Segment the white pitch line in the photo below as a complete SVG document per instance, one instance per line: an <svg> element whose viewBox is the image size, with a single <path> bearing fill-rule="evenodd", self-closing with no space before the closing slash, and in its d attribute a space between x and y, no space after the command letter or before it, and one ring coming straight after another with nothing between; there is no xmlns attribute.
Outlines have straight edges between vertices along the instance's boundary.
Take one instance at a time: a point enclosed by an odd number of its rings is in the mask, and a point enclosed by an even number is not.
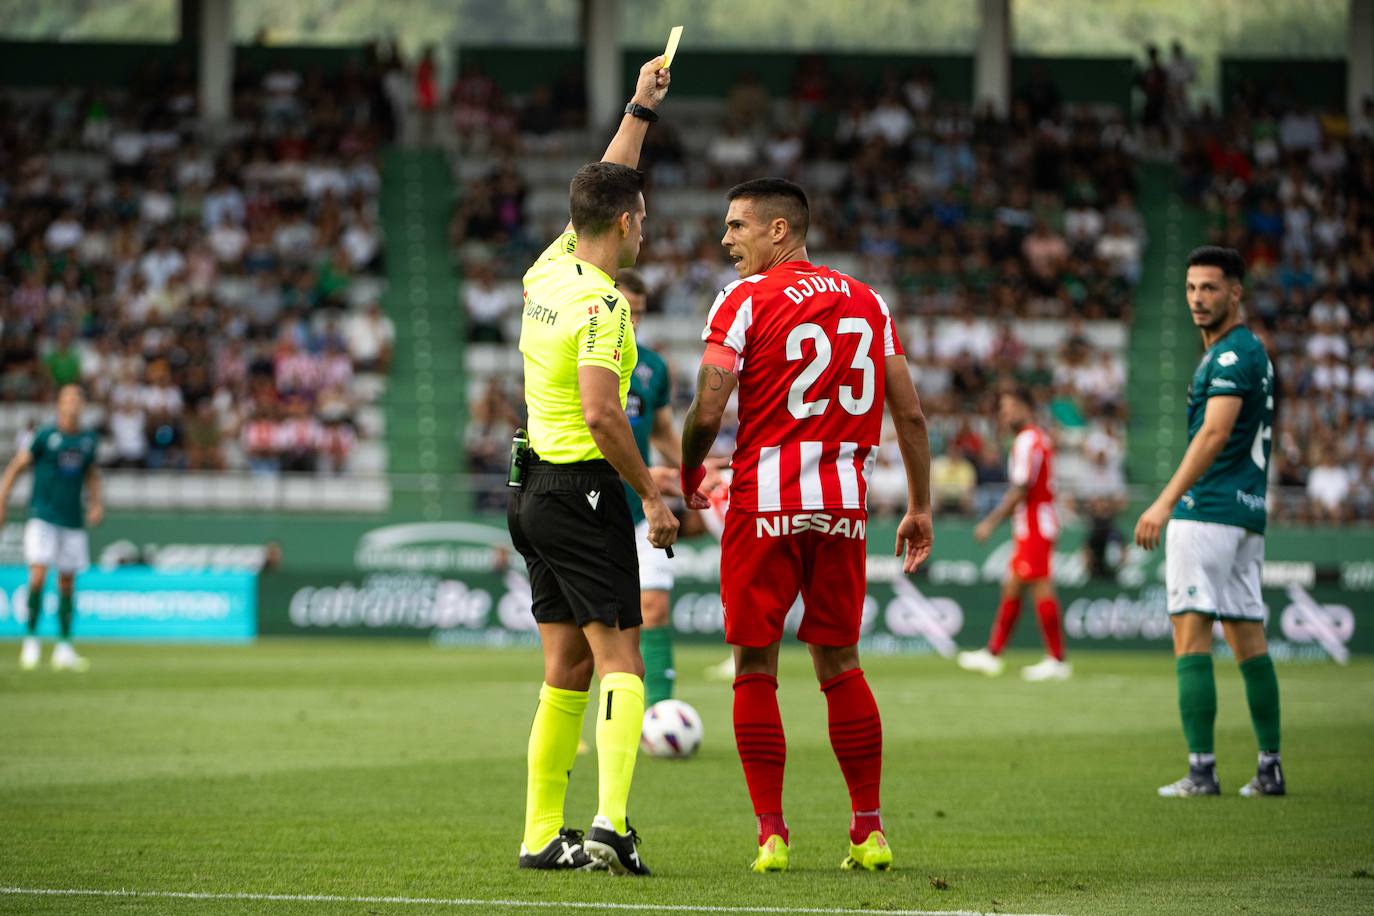
<svg viewBox="0 0 1374 916"><path fill-rule="evenodd" d="M994 916L981 911L961 910L874 909L764 906L760 907L604 902L529 901L505 899L447 898L418 898L395 896L353 896L309 894L234 893L81 889L23 888L0 886L0 895L48 897L143 898L217 901L274 902L301 902L469 907L586 909L725 914L776 913L824 914L828 916L940 916ZM995 916L1051 916L1051 914L1018 914L1000 913Z"/></svg>

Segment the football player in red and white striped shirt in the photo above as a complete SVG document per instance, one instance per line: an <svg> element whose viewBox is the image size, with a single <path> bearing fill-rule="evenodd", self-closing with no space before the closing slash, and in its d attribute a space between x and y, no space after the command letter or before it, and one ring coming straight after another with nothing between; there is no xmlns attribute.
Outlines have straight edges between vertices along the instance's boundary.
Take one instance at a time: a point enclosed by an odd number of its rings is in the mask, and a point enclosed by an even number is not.
<svg viewBox="0 0 1374 916"><path fill-rule="evenodd" d="M716 298L704 334L706 350L683 436L683 487L694 508L706 508L701 465L714 441L728 400L738 385L738 429L722 543L721 589L726 638L735 651L734 716L736 739L760 831L754 871L784 870L788 863L788 834L781 803L786 746L776 696L778 655L785 617L800 593L805 609L797 637L807 643L828 706L830 738L851 795L850 850L841 867L885 870L892 862L879 811L882 738L878 708L860 668L857 648L866 587L867 488L887 404L895 424L908 479L909 505L898 530L897 549L909 574L929 555L932 537L929 503L929 450L923 413L887 306L879 295L853 278L809 262L805 242L810 210L802 188L783 179L756 179L731 189L723 243L741 276Z"/></svg>
<svg viewBox="0 0 1374 916"><path fill-rule="evenodd" d="M1068 679L1072 667L1065 661L1059 603L1053 585L1051 566L1054 545L1059 529L1052 485L1053 445L1047 433L1034 424L1034 405L1030 392L1019 388L1001 393L999 401L999 420L1015 434L1009 462L1009 487L1002 501L975 528L975 540L985 542L1006 517L1013 517L1014 550L987 648L958 654L959 667L992 675L1001 674L1005 662L999 657L1020 613L1022 593L1028 586L1034 600L1047 652L1045 660L1022 669L1022 677L1032 681Z"/></svg>

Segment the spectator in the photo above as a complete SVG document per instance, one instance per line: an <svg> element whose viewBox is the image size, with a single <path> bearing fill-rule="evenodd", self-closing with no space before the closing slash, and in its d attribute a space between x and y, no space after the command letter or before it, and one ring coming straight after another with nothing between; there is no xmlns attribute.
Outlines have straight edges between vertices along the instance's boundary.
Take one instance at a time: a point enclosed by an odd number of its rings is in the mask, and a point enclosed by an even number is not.
<svg viewBox="0 0 1374 916"><path fill-rule="evenodd" d="M114 399L114 408L109 417L109 426L114 452L111 466L117 468L140 468L144 466L148 445L145 415L136 397L130 394Z"/></svg>
<svg viewBox="0 0 1374 916"><path fill-rule="evenodd" d="M1124 556L1126 547L1125 537L1116 523L1116 516L1124 506L1122 502L1104 497L1096 497L1089 500L1085 513L1088 524L1088 532L1084 545L1089 575L1095 579L1114 578Z"/></svg>
<svg viewBox="0 0 1374 916"><path fill-rule="evenodd" d="M43 362L52 390L56 391L68 384L79 383L82 378L80 354L73 345L74 335L70 327L64 326L58 333L57 339L51 350L43 357Z"/></svg>
<svg viewBox="0 0 1374 916"><path fill-rule="evenodd" d="M1168 112L1171 123L1180 125L1188 118L1190 110L1189 95L1192 84L1196 81L1197 73L1196 64L1186 56L1181 42L1174 40L1171 46L1171 52L1167 68L1168 102Z"/></svg>
<svg viewBox="0 0 1374 916"><path fill-rule="evenodd" d="M468 318L468 341L483 343L501 343L505 341L504 321L511 314L516 303L511 291L497 286L491 265L484 262L473 265L463 288L464 307Z"/></svg>
<svg viewBox="0 0 1374 916"><path fill-rule="evenodd" d="M931 493L934 512L948 511L963 515L971 515L974 509L974 496L977 479L977 469L956 443L951 441L944 452L933 460L931 466Z"/></svg>
<svg viewBox="0 0 1374 916"><path fill-rule="evenodd" d="M268 475L276 474L281 468L278 427L275 417L275 411L270 405L259 405L253 416L244 424L242 434L242 447L247 459L249 469L255 474Z"/></svg>
<svg viewBox="0 0 1374 916"><path fill-rule="evenodd" d="M1350 470L1338 460L1335 448L1329 444L1319 447L1317 460L1308 475L1307 492L1313 515L1317 521L1339 524L1347 520L1348 504L1353 482Z"/></svg>
<svg viewBox="0 0 1374 916"><path fill-rule="evenodd" d="M379 303L373 301L362 314L354 313L346 319L343 328L343 336L349 353L360 371L385 373L389 370L395 334L394 326L390 318L383 314Z"/></svg>
<svg viewBox="0 0 1374 916"><path fill-rule="evenodd" d="M203 397L195 402L191 413L185 421L185 436L187 465L190 470L223 471L226 465L223 449L223 432L211 398Z"/></svg>

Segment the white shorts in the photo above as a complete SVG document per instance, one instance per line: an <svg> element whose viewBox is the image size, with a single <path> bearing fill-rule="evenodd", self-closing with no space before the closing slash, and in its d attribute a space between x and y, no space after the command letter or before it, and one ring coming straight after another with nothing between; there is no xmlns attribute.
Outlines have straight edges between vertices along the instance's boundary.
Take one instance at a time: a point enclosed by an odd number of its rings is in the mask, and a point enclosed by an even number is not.
<svg viewBox="0 0 1374 916"><path fill-rule="evenodd" d="M1167 525L1165 538L1167 607L1169 614L1197 612L1221 619L1259 621L1265 620L1265 607L1261 594L1261 578L1264 550L1264 536L1241 527L1193 520L1171 519Z"/></svg>
<svg viewBox="0 0 1374 916"><path fill-rule="evenodd" d="M31 566L36 565L54 568L60 573L77 573L89 568L89 545L87 533L84 529L62 527L41 519L31 518L26 522L23 539L24 564Z"/></svg>
<svg viewBox="0 0 1374 916"><path fill-rule="evenodd" d="M635 531L641 592L657 590L670 591L675 583L671 562L663 549L654 548L647 539L649 527L646 519L641 521L636 526Z"/></svg>

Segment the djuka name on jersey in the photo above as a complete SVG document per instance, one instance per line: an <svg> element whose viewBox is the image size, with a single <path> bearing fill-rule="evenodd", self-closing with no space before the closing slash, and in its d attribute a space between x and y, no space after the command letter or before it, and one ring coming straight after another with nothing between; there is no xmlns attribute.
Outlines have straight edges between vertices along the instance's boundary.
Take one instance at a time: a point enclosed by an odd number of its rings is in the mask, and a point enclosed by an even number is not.
<svg viewBox="0 0 1374 916"><path fill-rule="evenodd" d="M789 285L783 289L783 293L796 304L800 304L807 298L826 291L840 293L847 297L851 297L851 291L846 277L817 276L812 278L801 277L795 285Z"/></svg>

